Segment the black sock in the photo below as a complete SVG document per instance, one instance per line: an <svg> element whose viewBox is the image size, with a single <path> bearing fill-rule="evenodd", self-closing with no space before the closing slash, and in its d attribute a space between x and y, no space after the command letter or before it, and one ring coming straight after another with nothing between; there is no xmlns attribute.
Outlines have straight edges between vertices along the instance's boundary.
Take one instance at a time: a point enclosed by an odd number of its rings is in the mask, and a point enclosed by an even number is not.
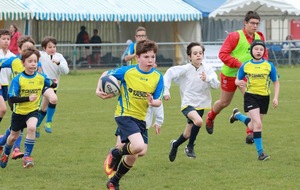
<svg viewBox="0 0 300 190"><path fill-rule="evenodd" d="M200 130L200 127L199 127L195 125L193 125L191 131L191 133L188 144L187 146L191 148L195 147L194 146L194 142L196 141L196 138Z"/></svg>
<svg viewBox="0 0 300 190"><path fill-rule="evenodd" d="M127 165L124 160L125 159L122 159L119 165L118 169L116 173L111 179L110 181L114 183L114 184L118 184L120 179L133 167L128 165Z"/></svg>
<svg viewBox="0 0 300 190"><path fill-rule="evenodd" d="M187 140L183 135L182 133L179 138L177 140L173 145L175 146L173 147L178 147L182 144Z"/></svg>

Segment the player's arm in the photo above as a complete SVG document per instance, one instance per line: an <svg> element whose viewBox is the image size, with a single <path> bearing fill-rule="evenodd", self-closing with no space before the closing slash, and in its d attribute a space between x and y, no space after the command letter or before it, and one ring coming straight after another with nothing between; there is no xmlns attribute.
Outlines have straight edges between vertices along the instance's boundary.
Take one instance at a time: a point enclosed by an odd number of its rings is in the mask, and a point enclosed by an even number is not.
<svg viewBox="0 0 300 190"><path fill-rule="evenodd" d="M111 94L108 94L102 91L101 90L101 79L102 77L107 75L108 73L108 71L104 71L106 72L103 72L98 81L98 83L96 89L96 96L97 96L102 99L108 99L113 97L115 95Z"/></svg>
<svg viewBox="0 0 300 190"><path fill-rule="evenodd" d="M174 66L168 69L167 70L163 77L164 79L164 100L169 100L170 98L170 93L169 89L171 88L172 81L174 81L179 80L180 76L184 74L186 70L185 68L187 68L184 66Z"/></svg>
<svg viewBox="0 0 300 190"><path fill-rule="evenodd" d="M164 121L164 113L163 104L162 104L158 107L152 107L154 116L155 118L155 122L153 126L151 126L155 128L155 130L156 134L160 134L160 129Z"/></svg>
<svg viewBox="0 0 300 190"><path fill-rule="evenodd" d="M242 87L246 87L247 83L243 80L246 74L244 71L244 65L246 64L243 64L239 69L237 73L237 78L236 76L235 82L236 86Z"/></svg>
<svg viewBox="0 0 300 190"><path fill-rule="evenodd" d="M124 60L127 62L133 59L136 55L134 52L134 43L130 44L130 45L128 49L128 52L126 52Z"/></svg>
<svg viewBox="0 0 300 190"><path fill-rule="evenodd" d="M228 35L223 44L219 52L219 57L222 62L229 67L234 68L239 68L242 64L240 61L232 56L231 55L232 52L236 47L238 43L239 39L239 33L237 32L233 32L229 34Z"/></svg>
<svg viewBox="0 0 300 190"><path fill-rule="evenodd" d="M62 74L67 74L69 73L69 69L67 61L65 59L62 54L57 53L58 58L56 59L54 58L53 60L58 67L59 72Z"/></svg>

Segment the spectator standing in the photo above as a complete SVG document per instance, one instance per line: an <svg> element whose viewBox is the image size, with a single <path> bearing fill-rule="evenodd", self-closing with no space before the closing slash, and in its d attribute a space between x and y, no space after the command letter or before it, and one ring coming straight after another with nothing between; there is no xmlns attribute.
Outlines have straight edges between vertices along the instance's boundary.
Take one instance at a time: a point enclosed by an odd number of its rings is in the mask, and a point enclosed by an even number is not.
<svg viewBox="0 0 300 190"><path fill-rule="evenodd" d="M93 63L100 64L101 60L101 46L92 46L92 55ZM90 44L91 43L99 44L102 43L101 37L98 34L98 29L94 29L93 31L93 35L90 40Z"/></svg>
<svg viewBox="0 0 300 190"><path fill-rule="evenodd" d="M90 42L89 37L89 35L87 31L86 33L86 28L85 26L81 26L80 31L77 36L76 43L77 44L88 44ZM89 66L90 69L91 67L91 63L89 51L89 46L85 46L85 56ZM81 47L79 47L80 51L80 57L81 55Z"/></svg>
<svg viewBox="0 0 300 190"><path fill-rule="evenodd" d="M10 44L8 48L11 52L17 55L18 54L19 54L18 46L17 42L19 38L21 35L21 34L18 30L17 26L13 24L11 24L9 29L11 37Z"/></svg>

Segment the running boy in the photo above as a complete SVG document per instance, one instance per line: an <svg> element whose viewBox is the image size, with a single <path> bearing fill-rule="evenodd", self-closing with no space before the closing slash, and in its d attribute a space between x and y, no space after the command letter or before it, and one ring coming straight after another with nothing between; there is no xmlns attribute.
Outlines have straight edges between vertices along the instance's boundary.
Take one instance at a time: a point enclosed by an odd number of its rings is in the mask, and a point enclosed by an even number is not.
<svg viewBox="0 0 300 190"><path fill-rule="evenodd" d="M138 61L138 65L120 67L103 73L102 76L110 74L116 77L121 83L121 92L115 113L115 119L120 131L121 139L122 143L125 143L121 150L116 148L110 151L105 162L112 168L115 166L116 160L122 157L115 175L108 181L106 185L108 189L119 189L119 181L133 166L137 159L139 154L147 148L148 136L145 119L148 106L158 107L162 104L161 100L163 93L163 78L162 74L152 67L155 63L157 48L157 44L150 40L144 40L138 42L136 46L136 57ZM96 95L103 99L111 98L113 96L100 91L100 79L96 91Z"/></svg>
<svg viewBox="0 0 300 190"><path fill-rule="evenodd" d="M35 141L35 136L36 126L38 118L38 110L39 104L44 87L47 86L55 88L56 84L51 80L46 78L46 76L41 74L37 72L38 62L40 55L39 51L34 48L30 48L23 51L22 54L22 63L26 69L18 75L13 79L9 89L9 98L12 103L14 103L14 107L11 120L11 132L7 139L4 149L1 155L0 162L0 166L4 169L7 165L8 161L8 157L11 151L12 147L14 143L18 138L21 131L25 128L27 128L27 135L24 143L24 147L25 151L23 159L23 168L29 168L34 166L33 158L31 156Z"/></svg>
<svg viewBox="0 0 300 190"><path fill-rule="evenodd" d="M13 78L19 74L20 73L24 71L24 67L21 60L21 55L23 51L29 48L34 47L35 43L35 41L29 36L21 36L18 40L18 46L19 52L20 54L9 58L3 62L1 64L1 71L4 67L4 69L9 68L11 71L11 76L9 77ZM15 144L13 148L12 158L15 159L22 158L24 154L20 151L20 146L22 139L23 132L22 131L19 137L15 142ZM11 131L10 126L6 131L4 135L0 139L0 145L4 144L6 141Z"/></svg>
<svg viewBox="0 0 300 190"><path fill-rule="evenodd" d="M40 52L41 56L39 60L41 63L43 71L50 79L55 79L57 83L58 85L59 83L61 74L67 74L69 73L69 69L67 61L65 59L62 54L56 52L56 49L57 41L54 37L48 36L43 39L41 44L43 51ZM39 112L39 118L37 128L38 126L39 127L43 120L46 115L45 131L48 133L52 133L52 121L54 114L56 110L57 98L57 94L56 96L57 89L53 90L47 90L43 96L50 97L48 98L43 98ZM38 127L37 129L37 138L40 136L39 129Z"/></svg>
<svg viewBox="0 0 300 190"><path fill-rule="evenodd" d="M177 154L178 147L182 144L188 139L190 139L188 144L185 148L186 155L191 158L196 158L194 151L194 143L201 127L203 122L202 117L205 109L209 109L211 105L212 98L211 97L210 89L213 88L215 89L219 87L219 82L216 73L210 65L202 63L204 56L205 49L204 46L198 43L193 42L188 45L186 53L187 53L190 62L185 65L179 66L173 66L167 70L164 76L164 86L165 84L164 93L164 98L166 101L170 99L170 94L169 90L171 86L172 81L178 81L179 83L181 98L181 110L183 114L187 119L187 123L186 127L184 131L177 140L171 140L171 150L169 154L169 159L172 163L175 159Z"/></svg>
<svg viewBox="0 0 300 190"><path fill-rule="evenodd" d="M264 42L260 40L255 40L252 44L250 48L250 52L253 59L244 63L240 68L235 83L238 86L245 85L245 81L243 79L245 76L247 79L246 90L244 96L244 111L249 113L249 117L240 113L238 109L234 107L233 113L230 118L230 124L238 120L242 122L253 131L253 137L256 148L258 155L258 160L263 161L269 159L269 156L264 152L262 138L262 120L264 115L267 114L269 104L270 96L270 82L272 81L274 84L274 95L272 103L275 108L278 106L279 84L277 72L275 66L270 62L269 62L262 58L266 49Z"/></svg>

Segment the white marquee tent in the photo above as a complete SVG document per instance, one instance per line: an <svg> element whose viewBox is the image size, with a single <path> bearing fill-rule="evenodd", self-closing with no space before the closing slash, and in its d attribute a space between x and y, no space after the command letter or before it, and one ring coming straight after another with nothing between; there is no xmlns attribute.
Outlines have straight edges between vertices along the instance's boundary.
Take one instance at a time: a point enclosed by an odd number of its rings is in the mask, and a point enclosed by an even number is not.
<svg viewBox="0 0 300 190"><path fill-rule="evenodd" d="M263 19L287 19L300 18L300 0L228 0L217 9L210 13L209 16L210 18L226 20L227 19L243 19L247 11L252 10L258 12Z"/></svg>

